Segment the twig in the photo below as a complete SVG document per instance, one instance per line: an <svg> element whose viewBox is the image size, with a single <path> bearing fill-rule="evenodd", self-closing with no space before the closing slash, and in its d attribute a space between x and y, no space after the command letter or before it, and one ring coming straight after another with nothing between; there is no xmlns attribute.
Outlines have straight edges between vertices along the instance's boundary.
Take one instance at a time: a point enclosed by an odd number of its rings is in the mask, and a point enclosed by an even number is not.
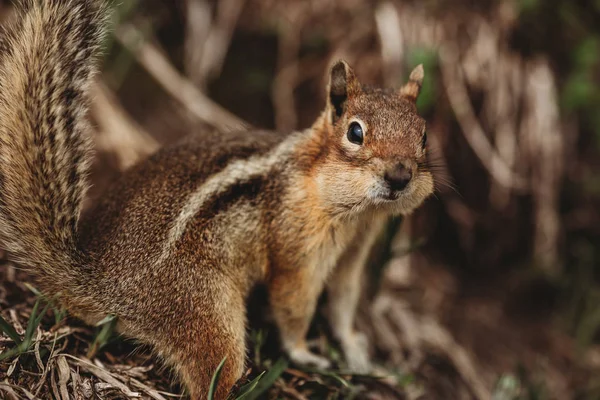
<svg viewBox="0 0 600 400"><path fill-rule="evenodd" d="M272 88L272 94L275 116L275 125L278 130L284 132L289 132L296 128L297 124L297 115L295 109L294 91L298 84L299 78L299 70L298 55L300 48L300 34L295 27L294 22L290 22L290 26L279 34L278 68L278 72L274 80Z"/></svg>
<svg viewBox="0 0 600 400"><path fill-rule="evenodd" d="M484 382L479 377L473 362L464 348L454 340L451 334L432 317L425 315L421 317L414 314L409 308L406 302L389 293L382 293L373 305L371 318L376 321L378 329L376 333L378 342L383 338L379 335L384 331L394 332L398 329L404 336L405 344L415 355L411 363L411 368L415 368L417 364L422 362L424 353L428 350L446 356L456 369L467 387L474 397L480 400L486 400L491 399L491 395ZM385 332L386 337L391 333ZM397 336L392 333L391 337Z"/></svg>
<svg viewBox="0 0 600 400"><path fill-rule="evenodd" d="M504 187L524 191L527 187L526 179L512 171L491 144L478 121L470 101L464 79L458 66L459 60L453 44L448 43L440 49L440 60L442 76L448 98L465 138L482 164L488 171L491 177Z"/></svg>
<svg viewBox="0 0 600 400"><path fill-rule="evenodd" d="M445 329L434 319L428 316L424 316L420 321L421 339L425 346L429 346L433 349L445 355L453 364L457 370L474 397L480 400L487 400L492 398L490 392L484 383L478 376L479 375L471 359L465 349L455 341L450 333Z"/></svg>
<svg viewBox="0 0 600 400"><path fill-rule="evenodd" d="M99 126L98 132L97 145L100 149L116 153L119 161L119 168L123 170L132 165L139 160L148 156L159 148L159 143L130 117L120 105L115 95L101 82L98 82L94 88L92 110Z"/></svg>
<svg viewBox="0 0 600 400"><path fill-rule="evenodd" d="M205 79L200 68L212 23L212 19L210 6L206 0L187 0L186 17L185 50L184 62L185 64L185 72L188 77L197 87L205 88Z"/></svg>
<svg viewBox="0 0 600 400"><path fill-rule="evenodd" d="M561 227L559 211L559 199L563 173L564 140L561 131L556 83L547 59L540 58L529 62L526 71L524 95L525 100L526 114L521 127L521 132L526 138L530 149L529 154L532 164L532 191L535 209L534 253L537 260L548 274L557 276L559 272L558 252Z"/></svg>
<svg viewBox="0 0 600 400"><path fill-rule="evenodd" d="M63 354L57 357L58 374L59 376L59 381L58 383L61 396L63 400L69 400L69 396L68 392L67 385L71 377L70 369L68 364Z"/></svg>
<svg viewBox="0 0 600 400"><path fill-rule="evenodd" d="M216 19L216 23L212 25L204 44L202 55L198 68L198 72L204 83L207 79L220 73L231 39L239 17L246 1L247 0L220 0L218 4Z"/></svg>
<svg viewBox="0 0 600 400"><path fill-rule="evenodd" d="M124 384L116 378L110 372L105 369L94 364L86 359L76 357L68 354L64 354L64 356L74 360L75 363L85 370L94 375L101 380L108 383L118 389L124 394L128 397L139 398L140 394L137 392L133 392Z"/></svg>
<svg viewBox="0 0 600 400"><path fill-rule="evenodd" d="M160 51L152 44L144 40L143 35L133 25L124 25L116 30L115 34L118 41L132 52L137 60L156 80L171 96L177 100L199 119L223 131L238 130L248 128L249 124L234 115L213 102L177 71Z"/></svg>
<svg viewBox="0 0 600 400"><path fill-rule="evenodd" d="M42 370L42 374L38 382L34 388L35 396L38 396L42 388L48 373L50 369L50 363L54 355L57 338L58 334L55 333L48 359L48 361L45 366L43 366ZM39 341L36 344L36 357L39 357ZM37 361L41 363L41 360Z"/></svg>
<svg viewBox="0 0 600 400"><path fill-rule="evenodd" d="M380 39L381 55L383 63L385 80L386 85L392 86L397 85L402 76L402 62L404 55L402 32L397 9L391 2L384 2L377 7L375 11L375 20L378 34Z"/></svg>

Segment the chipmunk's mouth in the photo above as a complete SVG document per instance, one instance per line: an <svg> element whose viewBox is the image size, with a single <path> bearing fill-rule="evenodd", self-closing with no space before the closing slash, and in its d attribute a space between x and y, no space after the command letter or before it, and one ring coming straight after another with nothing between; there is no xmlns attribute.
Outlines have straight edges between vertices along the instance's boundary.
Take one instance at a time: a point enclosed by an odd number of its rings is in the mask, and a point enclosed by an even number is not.
<svg viewBox="0 0 600 400"><path fill-rule="evenodd" d="M369 190L368 197L372 200L378 202L389 203L398 201L402 196L409 192L409 187L407 187L402 190L394 190L384 183L378 183L373 187Z"/></svg>
<svg viewBox="0 0 600 400"><path fill-rule="evenodd" d="M379 211L395 215L406 215L421 205L426 198L433 193L433 180L431 174L419 174L400 189L395 189L383 179L375 176L370 185L364 198L364 207L375 211Z"/></svg>
<svg viewBox="0 0 600 400"><path fill-rule="evenodd" d="M401 192L391 191L393 190L387 190L387 192L388 193L382 194L379 196L379 200L382 200L386 202L392 202L397 201L401 194Z"/></svg>

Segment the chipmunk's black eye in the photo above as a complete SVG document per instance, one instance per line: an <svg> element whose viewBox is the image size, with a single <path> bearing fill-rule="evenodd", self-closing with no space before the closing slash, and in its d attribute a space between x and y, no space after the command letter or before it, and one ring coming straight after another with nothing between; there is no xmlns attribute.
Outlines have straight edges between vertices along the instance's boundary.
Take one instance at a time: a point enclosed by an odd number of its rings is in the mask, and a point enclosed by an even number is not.
<svg viewBox="0 0 600 400"><path fill-rule="evenodd" d="M426 131L423 135L422 142L422 148L424 149L426 147L427 141L427 135Z"/></svg>
<svg viewBox="0 0 600 400"><path fill-rule="evenodd" d="M360 124L356 122L352 122L354 123L351 123L347 133L347 137L350 142L360 145L363 143L363 132L362 128Z"/></svg>

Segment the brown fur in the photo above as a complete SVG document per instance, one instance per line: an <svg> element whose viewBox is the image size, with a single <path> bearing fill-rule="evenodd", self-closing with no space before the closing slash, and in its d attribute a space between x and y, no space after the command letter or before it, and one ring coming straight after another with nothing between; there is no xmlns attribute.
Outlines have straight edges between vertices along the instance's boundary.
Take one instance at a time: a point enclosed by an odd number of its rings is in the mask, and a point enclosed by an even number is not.
<svg viewBox="0 0 600 400"><path fill-rule="evenodd" d="M75 298L77 303L87 309L95 308L96 301L87 298L86 273L94 269L94 264L76 246L76 227L87 185L86 176L91 157L91 143L89 135L89 124L86 118L88 85L95 71L94 62L102 39L105 13L102 7L95 3L86 1L48 0L27 2L13 26L8 26L3 33L0 75L0 240L15 259L32 268L44 290L52 294L62 291L64 302L68 304Z"/></svg>
<svg viewBox="0 0 600 400"><path fill-rule="evenodd" d="M360 283L360 276L369 248L387 215L411 213L433 190L432 176L425 168L424 121L416 115L415 101L423 74L413 73L408 84L398 92L362 87L347 64L339 61L332 69L328 102L324 112L311 129L289 135L260 131L193 134L127 171L108 191L95 210L77 226L90 155L87 122L84 115L86 90L93 68L89 58L75 58L80 50L92 56L98 47L103 15L93 2L80 0L75 6L65 7L66 1L49 1L31 4L9 36L0 72L0 183L0 240L15 258L32 269L44 291L52 295L59 293L70 311L92 324L108 314L117 315L119 331L150 344L175 368L195 400L205 397L212 374L223 357L227 358L216 395L222 399L243 373L245 357L246 298L254 284L265 281L285 352L296 362L327 366L327 360L307 351L305 337L320 292L328 281L332 327L352 368L363 372L369 366L364 339L352 327ZM383 176L401 162L414 176L403 191L391 191ZM345 138L350 122L357 121L365 128L363 145L352 144ZM50 36L50 51L39 39ZM64 20L71 21L75 29L65 31Z"/></svg>

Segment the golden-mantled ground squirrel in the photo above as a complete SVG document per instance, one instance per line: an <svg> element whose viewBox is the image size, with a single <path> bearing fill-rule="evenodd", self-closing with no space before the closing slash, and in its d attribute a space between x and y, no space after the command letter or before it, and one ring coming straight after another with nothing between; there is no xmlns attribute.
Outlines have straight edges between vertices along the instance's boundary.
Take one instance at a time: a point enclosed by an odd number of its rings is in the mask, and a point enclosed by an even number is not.
<svg viewBox="0 0 600 400"><path fill-rule="evenodd" d="M329 291L331 329L341 345L350 368L367 372L369 361L363 337L352 328L359 291L359 278L370 246L387 216L410 213L433 192L433 180L426 161L425 121L417 115L415 103L424 77L421 65L412 72L408 83L398 90L382 90L361 85L348 65L341 60L331 67L326 108L310 129L286 135L258 130L229 133L205 132L193 134L130 169L107 192L89 218L79 221L91 157L90 124L86 116L88 95L107 19L105 7L94 0L30 0L2 38L0 77L0 241L16 261L29 268L43 291L52 296L58 295L66 309L91 324L111 314L117 316L120 332L150 344L174 368L194 399L204 398L215 367L227 356L217 394L223 399L244 371L246 319L245 299L256 283L265 282L284 350L294 362L326 368L330 361L307 350L305 336L319 296L326 284Z"/></svg>

